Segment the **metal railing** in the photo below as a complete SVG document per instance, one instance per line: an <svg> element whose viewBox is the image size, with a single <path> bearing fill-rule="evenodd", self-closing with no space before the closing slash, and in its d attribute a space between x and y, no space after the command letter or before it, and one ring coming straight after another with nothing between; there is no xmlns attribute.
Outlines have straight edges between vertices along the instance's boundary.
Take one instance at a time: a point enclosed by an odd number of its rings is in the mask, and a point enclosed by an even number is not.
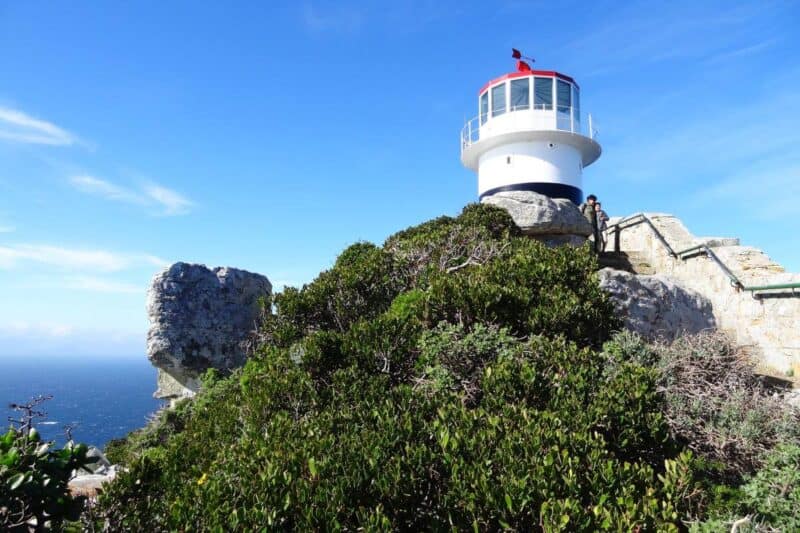
<svg viewBox="0 0 800 533"><path fill-rule="evenodd" d="M513 113L527 112L531 121L531 129L566 131L571 133L588 136L592 139L596 138L598 131L594 128L591 114L587 114L588 126L585 131L577 114L580 111L571 107L557 106L550 104L535 104L531 106L526 104L503 109L500 113L496 110L483 113L467 121L461 131L461 144L462 150L480 140L482 128L487 128L494 121ZM514 116L521 118L522 114Z"/></svg>
<svg viewBox="0 0 800 533"><path fill-rule="evenodd" d="M636 213L617 222L607 227L606 231L609 235L612 229L619 235L621 230L643 223L647 224L671 257L684 261L690 258L704 254L714 262L723 272L737 291L750 291L755 297L757 292L792 289L792 295L800 296L800 292L795 294L794 289L800 289L800 283L785 283L751 286L746 286L724 263L708 245L704 244L695 245L679 251L675 251L655 225L644 213Z"/></svg>

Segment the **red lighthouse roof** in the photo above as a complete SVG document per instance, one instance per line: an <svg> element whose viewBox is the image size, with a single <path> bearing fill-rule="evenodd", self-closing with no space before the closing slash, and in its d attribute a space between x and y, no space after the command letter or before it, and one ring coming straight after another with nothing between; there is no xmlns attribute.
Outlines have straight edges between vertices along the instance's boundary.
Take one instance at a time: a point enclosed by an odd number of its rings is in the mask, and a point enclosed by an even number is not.
<svg viewBox="0 0 800 533"><path fill-rule="evenodd" d="M570 77L555 71L535 70L525 70L506 74L491 80L483 86L481 88L478 93L481 94L489 87L498 83L511 79L531 76L548 77L555 77L571 83L576 87L579 88L578 84L574 79Z"/></svg>

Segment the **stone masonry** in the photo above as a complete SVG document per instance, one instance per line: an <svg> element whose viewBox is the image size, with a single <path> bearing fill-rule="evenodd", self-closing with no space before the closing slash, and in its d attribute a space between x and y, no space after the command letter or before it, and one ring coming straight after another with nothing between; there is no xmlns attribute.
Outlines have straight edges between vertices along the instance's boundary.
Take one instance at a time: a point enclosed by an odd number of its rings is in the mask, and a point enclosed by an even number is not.
<svg viewBox="0 0 800 533"><path fill-rule="evenodd" d="M613 227L606 236L608 240L607 250L644 255L657 274L666 276L706 297L711 303L714 317L719 328L729 333L740 346L747 347L768 367L782 373L800 374L800 291L790 289L755 293L736 289L719 266L702 252L684 259L672 257L647 223L642 223L617 231ZM800 274L790 274L758 249L739 245L738 239L720 238L700 238L692 235L677 217L666 214L646 214L676 253L698 244L706 244L745 286L756 286L800 282ZM620 219L611 219L610 226Z"/></svg>

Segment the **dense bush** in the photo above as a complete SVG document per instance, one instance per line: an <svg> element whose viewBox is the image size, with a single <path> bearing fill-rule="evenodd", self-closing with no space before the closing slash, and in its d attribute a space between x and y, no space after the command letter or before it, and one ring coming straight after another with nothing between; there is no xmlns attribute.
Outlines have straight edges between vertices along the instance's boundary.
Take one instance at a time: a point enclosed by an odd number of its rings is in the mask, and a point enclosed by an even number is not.
<svg viewBox="0 0 800 533"><path fill-rule="evenodd" d="M693 524L693 530L710 532L730 529L736 521L739 531L794 531L800 528L797 512L800 494L800 410L786 402L757 375L754 362L732 344L728 337L718 332L707 332L680 338L670 344L651 346L634 334L623 332L604 345L604 356L609 360L605 371L612 376L623 365L631 361L651 367L656 372L657 390L662 398L662 412L672 438L695 452L702 461L708 492L705 511L714 518L706 522Z"/></svg>
<svg viewBox="0 0 800 533"><path fill-rule="evenodd" d="M669 344L650 346L632 333L620 333L603 348L610 361L609 369L614 368L618 361L634 361L656 368L658 372L658 390L664 399L664 413L672 435L699 455L722 466L729 475L740 477L751 473L762 465L766 455L780 443L794 443L800 446L800 410L788 404L757 375L754 362L721 333L708 331L692 336L684 336Z"/></svg>
<svg viewBox="0 0 800 533"><path fill-rule="evenodd" d="M43 441L33 425L33 420L41 414L36 407L44 398L40 397L27 404L10 406L24 413L18 426L12 425L4 435L0 435L0 529L4 531L34 531L59 530L65 522L78 520L84 508L85 497L72 497L68 489L68 483L73 471L91 465L97 458L87 458L88 447L70 441L61 449L53 448L53 442Z"/></svg>
<svg viewBox="0 0 800 533"><path fill-rule="evenodd" d="M332 267L306 286L284 290L266 303L264 322L247 366L224 379L208 379L201 394L171 422L165 415L147 432L115 444L114 456L126 459L131 470L121 473L100 500L100 511L107 527L119 531L292 529L297 530L499 530L594 531L627 529L677 531L686 517L703 518L715 489L707 476L708 466L688 451L684 436L675 432L665 406L660 354L630 338L607 342L620 323L595 278L596 260L588 248L549 248L521 236L505 210L473 204L457 218L443 217L391 236L382 247L360 242L345 250Z"/></svg>

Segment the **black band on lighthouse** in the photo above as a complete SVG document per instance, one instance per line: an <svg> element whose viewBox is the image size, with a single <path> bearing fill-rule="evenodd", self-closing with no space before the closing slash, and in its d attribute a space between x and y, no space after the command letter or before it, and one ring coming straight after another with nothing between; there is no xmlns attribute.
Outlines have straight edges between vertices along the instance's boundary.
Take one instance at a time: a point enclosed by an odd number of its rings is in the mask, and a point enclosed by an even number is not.
<svg viewBox="0 0 800 533"><path fill-rule="evenodd" d="M523 183L504 186L491 189L480 195L481 200L484 198L500 192L513 191L526 191L535 192L553 198L561 198L568 199L578 206L583 200L582 190L576 187L568 185L556 183L543 183Z"/></svg>

